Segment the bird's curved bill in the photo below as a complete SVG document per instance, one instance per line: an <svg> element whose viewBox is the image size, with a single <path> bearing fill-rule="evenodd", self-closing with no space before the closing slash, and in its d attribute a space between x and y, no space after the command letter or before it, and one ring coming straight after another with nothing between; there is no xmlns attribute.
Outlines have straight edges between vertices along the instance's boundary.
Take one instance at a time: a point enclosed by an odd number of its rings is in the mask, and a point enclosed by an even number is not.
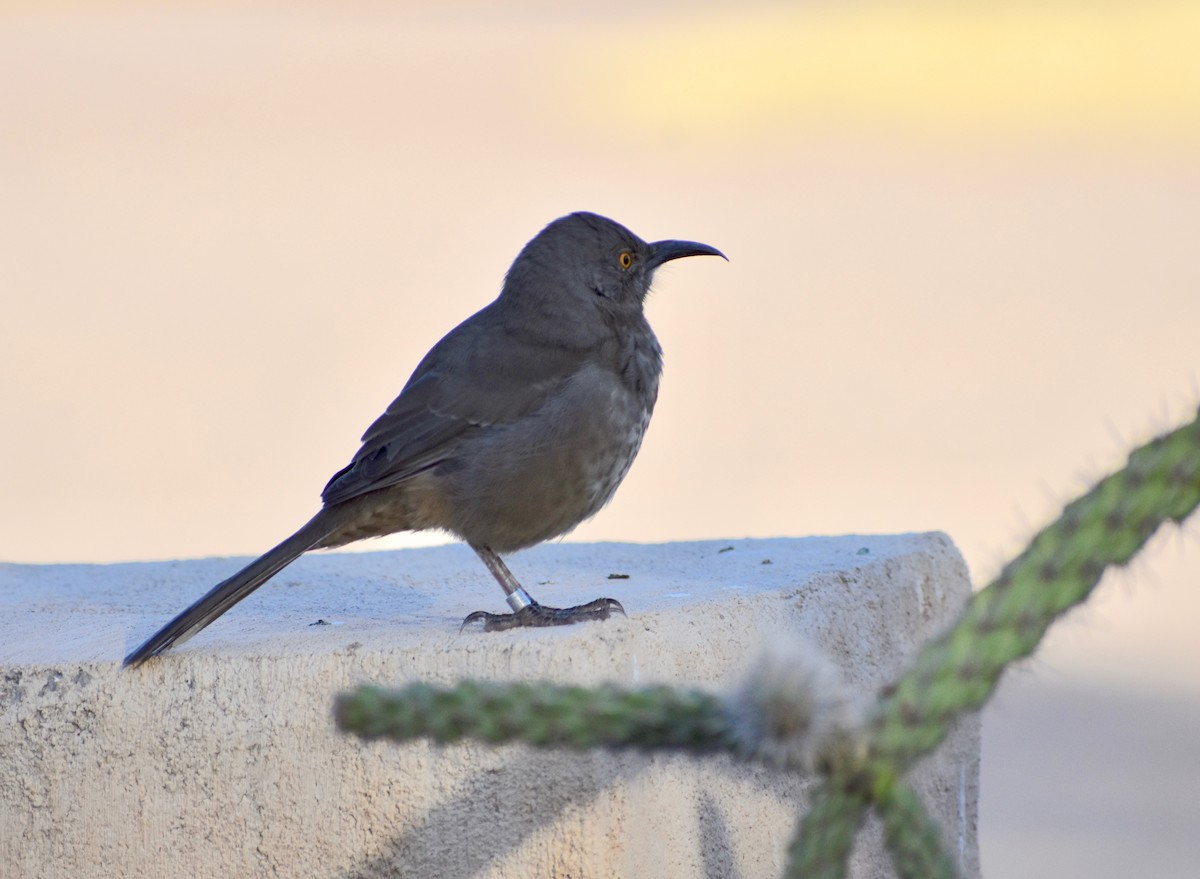
<svg viewBox="0 0 1200 879"><path fill-rule="evenodd" d="M718 256L727 260L722 252L708 245L697 242L677 240L664 240L650 243L649 248L650 255L648 268L654 268L668 261L685 257L704 255Z"/></svg>

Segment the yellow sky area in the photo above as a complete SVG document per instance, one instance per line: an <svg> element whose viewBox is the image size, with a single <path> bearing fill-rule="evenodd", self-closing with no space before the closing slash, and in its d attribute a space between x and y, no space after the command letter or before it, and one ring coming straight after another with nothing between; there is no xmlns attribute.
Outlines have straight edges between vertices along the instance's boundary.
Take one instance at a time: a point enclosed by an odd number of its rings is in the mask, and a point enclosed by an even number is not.
<svg viewBox="0 0 1200 879"><path fill-rule="evenodd" d="M1200 132L1200 2L1037 3L840 3L735 14L681 25L677 16L659 32L623 33L621 49L605 45L596 57L618 62L595 65L595 89L624 114L635 113L644 122L691 134L739 139L777 131L882 125L922 133L1116 135L1124 139L1194 139Z"/></svg>

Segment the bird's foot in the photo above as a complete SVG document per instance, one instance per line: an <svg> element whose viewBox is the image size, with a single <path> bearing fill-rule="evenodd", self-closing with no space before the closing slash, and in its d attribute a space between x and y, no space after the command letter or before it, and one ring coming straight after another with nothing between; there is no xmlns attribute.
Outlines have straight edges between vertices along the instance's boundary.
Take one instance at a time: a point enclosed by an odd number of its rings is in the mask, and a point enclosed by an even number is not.
<svg viewBox="0 0 1200 879"><path fill-rule="evenodd" d="M582 622L607 619L615 612L625 616L625 612L620 602L610 598L600 598L586 604L565 608L548 607L532 602L519 610L508 614L495 614L483 611L473 612L463 620L460 631L475 623L482 623L483 632L503 631L515 628L567 625Z"/></svg>

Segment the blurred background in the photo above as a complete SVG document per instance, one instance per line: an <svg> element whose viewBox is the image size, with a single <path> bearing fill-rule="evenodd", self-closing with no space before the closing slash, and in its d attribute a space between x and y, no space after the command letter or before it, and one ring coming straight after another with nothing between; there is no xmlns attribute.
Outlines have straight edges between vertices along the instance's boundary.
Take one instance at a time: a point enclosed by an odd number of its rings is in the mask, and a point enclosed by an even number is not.
<svg viewBox="0 0 1200 879"><path fill-rule="evenodd" d="M661 272L647 311L667 353L659 407L639 460L612 505L569 539L655 541L723 537L945 530L959 543L979 586L1070 498L1119 462L1130 446L1191 416L1200 398L1200 7L1193 2L928 3L924 2L701 3L458 2L435 4L16 3L0 5L0 461L0 560L51 563L258 554L314 513L320 490L439 335L491 299L516 251L550 219L579 208L611 215L645 238L688 237L721 247L732 262L679 261ZM987 876L1194 876L1200 852L1200 651L1193 630L1200 615L1200 522L1168 534L1055 629L1036 658L1010 673L985 715L981 844Z"/></svg>

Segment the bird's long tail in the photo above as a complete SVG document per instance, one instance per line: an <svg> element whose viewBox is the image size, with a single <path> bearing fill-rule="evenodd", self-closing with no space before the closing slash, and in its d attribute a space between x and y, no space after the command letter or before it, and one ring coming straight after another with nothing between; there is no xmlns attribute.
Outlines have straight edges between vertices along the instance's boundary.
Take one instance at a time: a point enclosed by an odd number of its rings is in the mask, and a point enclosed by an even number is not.
<svg viewBox="0 0 1200 879"><path fill-rule="evenodd" d="M328 508L322 510L294 534L229 578L220 583L165 625L144 643L125 658L123 667L135 666L196 634L219 617L306 551L316 546L337 528L337 518Z"/></svg>

